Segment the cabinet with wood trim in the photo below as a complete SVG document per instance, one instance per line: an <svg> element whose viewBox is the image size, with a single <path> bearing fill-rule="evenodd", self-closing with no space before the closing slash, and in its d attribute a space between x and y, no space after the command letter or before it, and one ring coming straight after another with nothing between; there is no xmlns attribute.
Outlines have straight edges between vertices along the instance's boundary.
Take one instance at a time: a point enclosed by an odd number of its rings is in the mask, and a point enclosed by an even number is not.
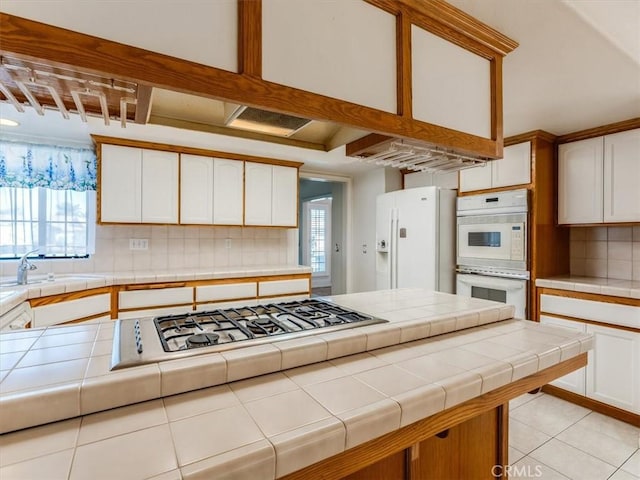
<svg viewBox="0 0 640 480"><path fill-rule="evenodd" d="M503 151L503 158L496 160L487 162L485 165L461 170L459 176L459 192L467 192L520 185L526 185L531 183L532 176L531 171L532 166L531 155L531 142L527 141L522 143L506 146Z"/></svg>
<svg viewBox="0 0 640 480"><path fill-rule="evenodd" d="M539 322L594 334L594 348L589 353L589 362L585 368L558 379L552 385L601 403L640 415L640 300L564 291L556 291L544 288L538 288L540 300Z"/></svg>
<svg viewBox="0 0 640 480"><path fill-rule="evenodd" d="M186 286L186 282L181 283L154 284L138 285L131 285L123 286L118 292L118 318L130 318L177 313L193 310L193 286Z"/></svg>
<svg viewBox="0 0 640 480"><path fill-rule="evenodd" d="M640 191L637 187L640 183L640 128L561 144L558 148L558 167L559 171L558 196L558 224L580 224L640 222Z"/></svg>
<svg viewBox="0 0 640 480"><path fill-rule="evenodd" d="M180 224L223 225L242 225L244 205L243 190L244 162L235 160L215 158L199 155L181 154L180 159Z"/></svg>
<svg viewBox="0 0 640 480"><path fill-rule="evenodd" d="M33 319L31 324L32 328L71 323L75 323L94 320L98 318L103 319L108 318L111 310L111 286L94 289L42 297L29 300L32 310Z"/></svg>
<svg viewBox="0 0 640 480"><path fill-rule="evenodd" d="M99 222L104 223L119 223L178 224L178 153L124 146L103 144L100 151L100 183L99 187L100 209Z"/></svg>
<svg viewBox="0 0 640 480"><path fill-rule="evenodd" d="M262 226L296 227L298 223L298 169L293 167L250 162L245 162L245 225Z"/></svg>

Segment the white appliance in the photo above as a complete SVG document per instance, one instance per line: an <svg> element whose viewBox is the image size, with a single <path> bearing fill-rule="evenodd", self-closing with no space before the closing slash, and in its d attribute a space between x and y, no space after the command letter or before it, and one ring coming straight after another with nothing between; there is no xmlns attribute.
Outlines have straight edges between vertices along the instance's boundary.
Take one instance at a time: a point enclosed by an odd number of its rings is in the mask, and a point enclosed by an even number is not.
<svg viewBox="0 0 640 480"><path fill-rule="evenodd" d="M377 197L376 206L376 283L377 289L402 288L423 288L454 293L455 257L455 203L456 191L434 187L420 187L382 194Z"/></svg>
<svg viewBox="0 0 640 480"><path fill-rule="evenodd" d="M468 274L458 273L456 277L456 291L458 295L496 301L508 304L515 305L515 318L526 318L527 280L511 278L503 278L499 277L475 274Z"/></svg>
<svg viewBox="0 0 640 480"><path fill-rule="evenodd" d="M516 309L515 315L519 318L526 318L529 273L527 269L527 219L528 213L527 190L517 190L486 194L459 197L457 211L457 270L456 291L458 295L497 301L513 305Z"/></svg>

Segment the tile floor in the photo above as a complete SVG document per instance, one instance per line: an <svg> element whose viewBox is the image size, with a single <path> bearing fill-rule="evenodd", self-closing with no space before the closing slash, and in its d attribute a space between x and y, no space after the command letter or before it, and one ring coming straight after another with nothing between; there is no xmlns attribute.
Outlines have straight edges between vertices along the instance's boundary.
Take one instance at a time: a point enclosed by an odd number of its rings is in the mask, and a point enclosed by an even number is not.
<svg viewBox="0 0 640 480"><path fill-rule="evenodd" d="M510 479L577 480L640 480L640 428L611 418L543 393L534 395L526 394L513 400L510 405L509 445Z"/></svg>

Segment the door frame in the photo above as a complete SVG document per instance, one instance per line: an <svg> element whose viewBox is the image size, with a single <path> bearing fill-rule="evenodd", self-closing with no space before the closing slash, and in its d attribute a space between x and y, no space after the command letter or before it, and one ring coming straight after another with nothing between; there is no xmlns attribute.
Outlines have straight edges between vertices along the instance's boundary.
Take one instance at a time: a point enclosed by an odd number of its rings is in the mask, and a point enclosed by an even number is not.
<svg viewBox="0 0 640 480"><path fill-rule="evenodd" d="M325 253L325 269L323 273L312 272L312 288L317 287L328 287L332 285L332 270L331 266L333 257L332 234L332 196L322 196L315 199L309 199L302 203L302 254L303 262L306 266L307 260L311 263L311 221L310 210L317 205L326 212L324 233L325 233L324 249Z"/></svg>
<svg viewBox="0 0 640 480"><path fill-rule="evenodd" d="M351 293L353 290L352 257L351 247L352 241L353 182L351 177L331 174L311 170L301 169L299 176L304 179L326 181L337 182L342 183L344 187L343 204L344 213L343 220L344 243L341 247L344 260L343 266L346 285L346 293Z"/></svg>

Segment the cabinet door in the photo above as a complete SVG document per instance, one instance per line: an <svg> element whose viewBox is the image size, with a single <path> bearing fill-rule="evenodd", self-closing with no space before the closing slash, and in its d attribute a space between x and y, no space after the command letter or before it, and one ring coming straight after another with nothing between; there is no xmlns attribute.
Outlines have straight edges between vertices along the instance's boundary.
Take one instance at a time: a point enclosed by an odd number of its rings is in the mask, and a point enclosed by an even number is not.
<svg viewBox="0 0 640 480"><path fill-rule="evenodd" d="M640 128L630 131L604 136L604 222L640 222L640 161Z"/></svg>
<svg viewBox="0 0 640 480"><path fill-rule="evenodd" d="M278 166L274 164L272 172L272 225L295 227L297 226L298 212L298 169L293 167Z"/></svg>
<svg viewBox="0 0 640 480"><path fill-rule="evenodd" d="M214 159L210 157L182 154L180 161L180 224L213 224L213 200L214 178Z"/></svg>
<svg viewBox="0 0 640 480"><path fill-rule="evenodd" d="M488 162L484 165L466 169L460 171L459 182L459 191L464 192L487 189L491 188L492 184L492 162Z"/></svg>
<svg viewBox="0 0 640 480"><path fill-rule="evenodd" d="M558 220L559 224L599 223L603 222L603 137L589 139L560 145L558 151Z"/></svg>
<svg viewBox="0 0 640 480"><path fill-rule="evenodd" d="M244 193L245 203L245 225L272 225L272 220L271 214L272 210L272 165L264 164L245 162L245 189Z"/></svg>
<svg viewBox="0 0 640 480"><path fill-rule="evenodd" d="M492 187L501 187L528 184L531 182L531 142L523 143L504 147L503 158L492 162Z"/></svg>
<svg viewBox="0 0 640 480"><path fill-rule="evenodd" d="M594 334L594 348L589 353L586 390L588 397L640 414L640 333L596 325L587 325L587 332Z"/></svg>
<svg viewBox="0 0 640 480"><path fill-rule="evenodd" d="M141 187L142 149L104 144L101 147L100 170L100 222L137 223L141 222Z"/></svg>
<svg viewBox="0 0 640 480"><path fill-rule="evenodd" d="M143 149L142 154L142 222L147 223L178 224L178 153Z"/></svg>
<svg viewBox="0 0 640 480"><path fill-rule="evenodd" d="M213 223L224 225L242 225L243 221L244 195L243 190L244 162L240 161L223 159L215 159L213 166Z"/></svg>
<svg viewBox="0 0 640 480"><path fill-rule="evenodd" d="M582 395L586 395L586 367L583 367L557 379L550 383L555 386ZM540 323L550 325L561 327L573 330L577 332L586 332L586 325L582 323L544 315L540 315Z"/></svg>

